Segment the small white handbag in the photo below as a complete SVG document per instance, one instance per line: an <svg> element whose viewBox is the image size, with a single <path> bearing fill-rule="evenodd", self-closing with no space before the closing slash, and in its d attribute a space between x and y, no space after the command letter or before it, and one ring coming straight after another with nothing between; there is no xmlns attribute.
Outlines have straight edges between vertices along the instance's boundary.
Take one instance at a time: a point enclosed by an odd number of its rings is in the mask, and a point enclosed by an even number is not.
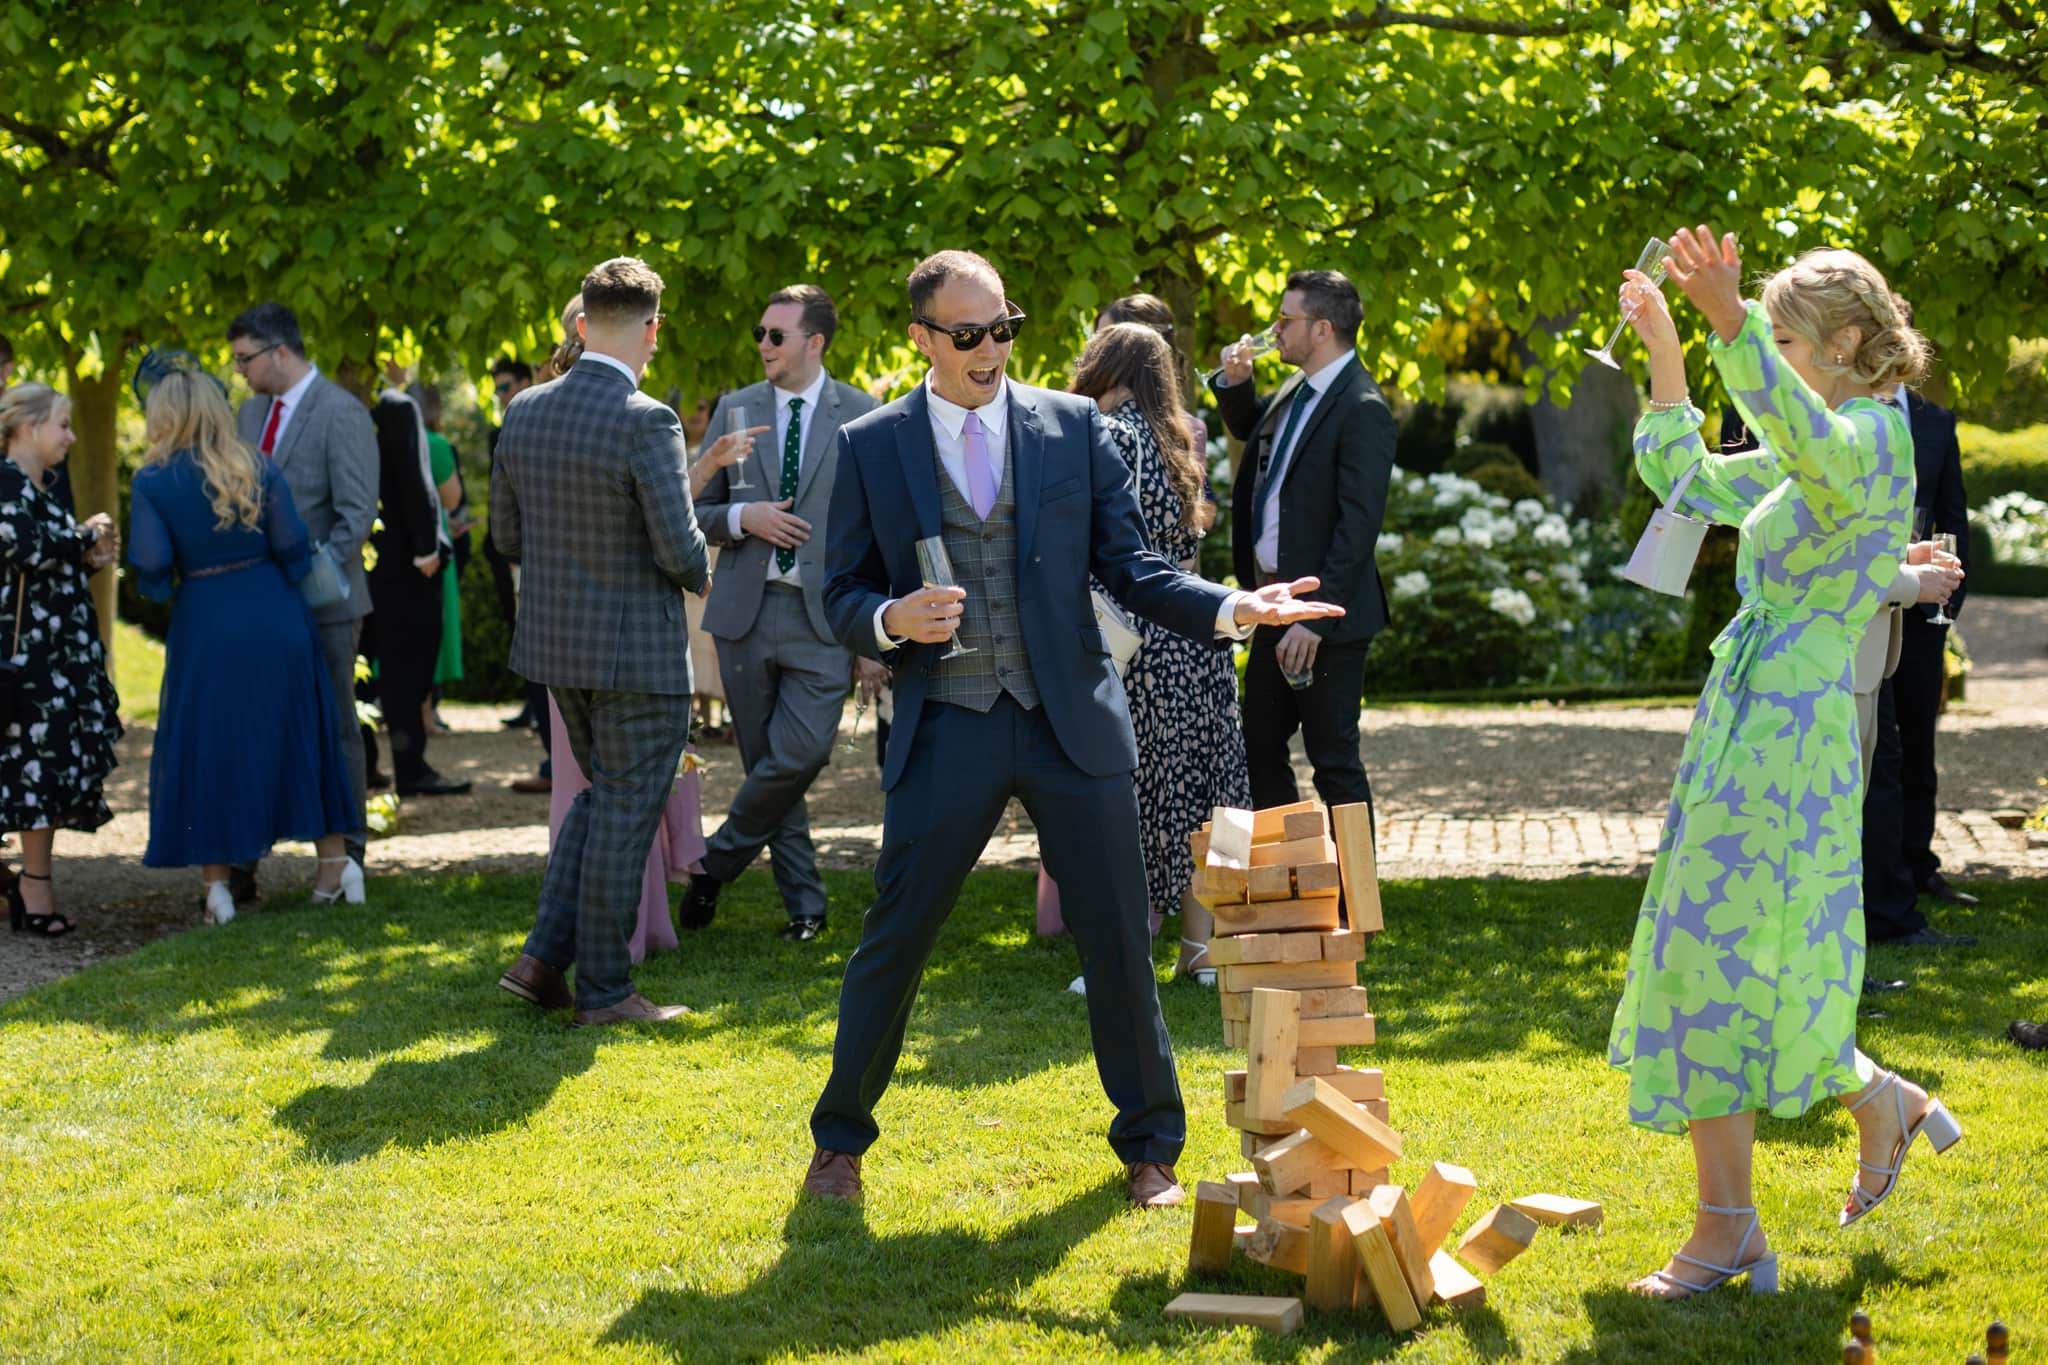
<svg viewBox="0 0 2048 1365"><path fill-rule="evenodd" d="M1679 478L1662 506L1654 511L1623 572L1622 578L1662 594L1683 596L1710 523L1674 511L1700 466L1696 463Z"/></svg>

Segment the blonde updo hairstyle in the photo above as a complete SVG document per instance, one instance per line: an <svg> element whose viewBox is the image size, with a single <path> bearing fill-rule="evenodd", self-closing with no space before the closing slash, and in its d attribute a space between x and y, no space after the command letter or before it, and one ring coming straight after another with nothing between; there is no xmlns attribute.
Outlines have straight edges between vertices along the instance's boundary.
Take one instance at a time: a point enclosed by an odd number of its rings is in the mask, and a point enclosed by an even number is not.
<svg viewBox="0 0 2048 1365"><path fill-rule="evenodd" d="M6 449L22 430L40 426L52 419L69 401L64 395L49 385L41 382L26 382L0 391L0 458L4 458Z"/></svg>
<svg viewBox="0 0 2048 1365"><path fill-rule="evenodd" d="M1911 327L1907 302L1892 292L1876 267L1856 252L1843 249L1819 249L1804 253L1790 266L1769 277L1762 289L1762 301L1773 323L1807 340L1813 346L1816 366L1877 390L1918 383L1928 370L1932 350L1924 337ZM1860 340L1853 355L1836 349L1833 339L1843 328L1855 327Z"/></svg>
<svg viewBox="0 0 2048 1365"><path fill-rule="evenodd" d="M238 437L226 402L214 380L208 375L177 369L161 378L150 391L146 404L146 465L163 465L180 451L190 451L202 474L218 531L238 524L249 530L259 528L262 509L262 457Z"/></svg>

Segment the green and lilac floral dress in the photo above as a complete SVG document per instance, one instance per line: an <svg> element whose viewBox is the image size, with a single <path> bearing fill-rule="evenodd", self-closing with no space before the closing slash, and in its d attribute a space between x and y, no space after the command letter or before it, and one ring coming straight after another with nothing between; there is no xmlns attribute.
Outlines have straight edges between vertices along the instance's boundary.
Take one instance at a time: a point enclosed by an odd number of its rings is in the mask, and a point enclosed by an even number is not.
<svg viewBox="0 0 2048 1365"><path fill-rule="evenodd" d="M1638 425L1633 443L1639 472L1661 498L1695 465L1681 510L1741 530L1738 570L1742 607L1711 647L1715 662L1688 733L1631 949L1626 983L1611 1031L1608 1060L1630 1074L1630 1120L1660 1132L1683 1133L1687 1122L1759 1109L1790 1118L1828 1097L1861 1089L1873 1073L1856 1046L1855 1020L1865 952L1860 851L1862 781L1853 684L1854 651L1901 563L1910 532L1915 470L1909 428L1892 405L1859 398L1833 411L1783 362L1762 305L1750 302L1744 327L1733 341L1709 349L1739 411L1763 448L1738 454L1708 453L1696 408L1651 412Z"/></svg>

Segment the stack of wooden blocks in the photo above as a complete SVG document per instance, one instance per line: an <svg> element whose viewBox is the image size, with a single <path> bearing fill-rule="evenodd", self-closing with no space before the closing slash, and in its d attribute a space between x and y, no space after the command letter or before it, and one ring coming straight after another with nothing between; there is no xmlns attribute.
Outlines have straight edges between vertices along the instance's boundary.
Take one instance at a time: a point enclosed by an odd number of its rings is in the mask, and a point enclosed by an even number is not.
<svg viewBox="0 0 2048 1365"><path fill-rule="evenodd" d="M1189 1265L1195 1272L1222 1273L1239 1245L1254 1260L1306 1276L1308 1306L1332 1312L1375 1302L1395 1330L1411 1330L1432 1301L1461 1306L1484 1302L1482 1283L1440 1247L1477 1187L1469 1171L1446 1163L1433 1164L1413 1195L1390 1181L1389 1166L1402 1156L1402 1137L1391 1126L1383 1073L1339 1065L1336 1049L1373 1043L1376 1025L1358 974L1369 936L1383 927L1369 813L1363 804L1328 809L1313 801L1253 812L1219 808L1191 841L1195 864L1194 893L1215 915L1209 960L1217 969L1226 1043L1247 1048L1247 1067L1224 1073L1225 1113L1253 1170L1198 1185ZM1168 1306L1169 1315L1290 1330L1301 1322L1301 1303L1288 1299L1187 1293ZM1538 1224L1530 1215L1503 1204L1476 1224L1458 1246L1460 1258L1489 1274L1527 1246ZM1339 928L1340 891L1350 924ZM1240 1212L1256 1221L1250 1229L1236 1227Z"/></svg>

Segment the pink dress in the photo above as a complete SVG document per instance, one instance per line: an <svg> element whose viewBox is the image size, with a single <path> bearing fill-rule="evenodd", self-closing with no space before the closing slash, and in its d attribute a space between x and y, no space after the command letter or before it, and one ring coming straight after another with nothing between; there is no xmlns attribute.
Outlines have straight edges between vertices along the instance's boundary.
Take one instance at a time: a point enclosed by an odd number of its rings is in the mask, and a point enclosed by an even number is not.
<svg viewBox="0 0 2048 1365"><path fill-rule="evenodd" d="M701 831L700 781L697 772L677 777L645 864L638 921L630 941L631 961L637 964L649 954L676 948L678 940L671 917L667 883L684 881L700 868L699 860L707 847ZM550 804L549 835L551 850L573 798L590 785L569 747L560 713L550 695L549 719L552 732L553 784Z"/></svg>

